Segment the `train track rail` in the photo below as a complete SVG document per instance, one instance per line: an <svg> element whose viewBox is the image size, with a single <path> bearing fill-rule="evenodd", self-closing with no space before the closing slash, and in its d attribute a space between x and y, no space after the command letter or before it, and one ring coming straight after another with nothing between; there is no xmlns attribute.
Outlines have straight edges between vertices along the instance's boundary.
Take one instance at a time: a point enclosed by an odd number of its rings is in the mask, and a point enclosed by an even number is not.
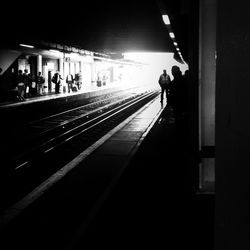
<svg viewBox="0 0 250 250"><path fill-rule="evenodd" d="M10 168L14 168L17 169L27 164L26 161L27 156L35 152L40 148L53 143L64 135L64 137L67 137L69 133L73 134L77 127L81 128L83 125L87 125L91 120L95 121L96 117L100 116L114 109L118 109L122 107L127 103L132 102L136 98L138 98L148 92L142 93L144 92L135 93L127 92L117 95L110 96L104 99L93 102L92 103L68 110L34 121L29 122L23 125L18 129L23 132L20 134L9 135L13 138L8 140L15 143L11 143L10 147L12 147L6 151L11 152L11 156L9 162Z"/></svg>
<svg viewBox="0 0 250 250"><path fill-rule="evenodd" d="M2 195L3 199L4 209L10 206L25 195L75 157L109 131L137 110L156 97L160 93L157 91L147 91L147 92L134 95L130 95L126 94L122 96L118 96L85 106L81 107L32 122L28 123L26 129L35 128L26 142L25 150L19 150L23 153L17 155L13 155L9 162L8 169L5 173L3 183L5 192ZM47 126L43 126L44 122Z"/></svg>

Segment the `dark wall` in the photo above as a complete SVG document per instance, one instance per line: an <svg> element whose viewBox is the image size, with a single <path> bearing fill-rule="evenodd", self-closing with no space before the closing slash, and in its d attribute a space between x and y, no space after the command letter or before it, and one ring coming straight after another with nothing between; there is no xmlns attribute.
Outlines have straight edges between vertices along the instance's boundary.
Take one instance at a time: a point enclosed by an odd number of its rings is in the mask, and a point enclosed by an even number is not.
<svg viewBox="0 0 250 250"><path fill-rule="evenodd" d="M14 88L15 88L16 84L16 76L18 73L18 63L16 59L5 72L1 75L0 92L0 99L1 101L8 100L8 98L11 98L8 95L8 91Z"/></svg>
<svg viewBox="0 0 250 250"><path fill-rule="evenodd" d="M189 3L189 8L190 12L188 16L188 24L187 22L188 30L188 39L187 44L188 50L189 75L188 90L188 108L189 112L188 117L188 124L189 160L189 164L191 168L192 184L193 191L198 189L199 177L198 167L199 165L199 119L198 115L199 113L199 77L198 79L199 71L199 0L190 0Z"/></svg>
<svg viewBox="0 0 250 250"><path fill-rule="evenodd" d="M250 127L250 48L250 28L249 1L241 0L235 2L224 0L218 0L217 46L216 107L216 163L215 167L216 183L215 187L216 193L216 205L215 210L216 214L215 227L215 249L220 250L224 249L231 250L240 249L238 250L250 249L250 239L249 235L250 229Z"/></svg>

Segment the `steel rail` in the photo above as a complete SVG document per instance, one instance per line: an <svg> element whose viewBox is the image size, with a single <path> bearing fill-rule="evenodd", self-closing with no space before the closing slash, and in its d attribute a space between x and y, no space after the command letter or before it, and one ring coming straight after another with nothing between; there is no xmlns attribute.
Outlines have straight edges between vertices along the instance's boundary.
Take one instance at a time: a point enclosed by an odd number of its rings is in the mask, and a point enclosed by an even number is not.
<svg viewBox="0 0 250 250"><path fill-rule="evenodd" d="M47 140L43 143L34 148L33 148L20 157L21 161L17 159L19 162L15 168L13 169L17 170L23 167L28 165L31 161L31 159L37 157L37 156L50 151L55 148L60 146L64 143L87 131L110 118L127 109L136 104L142 100L149 97L150 96L155 94L157 92L152 92L154 93L148 93L131 100L123 104L97 116L81 124L67 130ZM102 108L98 109L98 111L103 110L103 106ZM32 156L30 159L30 155L32 155Z"/></svg>

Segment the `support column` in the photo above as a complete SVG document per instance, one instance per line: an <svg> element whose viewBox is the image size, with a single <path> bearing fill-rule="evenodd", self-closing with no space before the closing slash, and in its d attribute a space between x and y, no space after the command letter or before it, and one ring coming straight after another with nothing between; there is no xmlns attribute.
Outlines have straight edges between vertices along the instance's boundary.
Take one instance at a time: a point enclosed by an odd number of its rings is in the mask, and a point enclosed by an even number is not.
<svg viewBox="0 0 250 250"><path fill-rule="evenodd" d="M65 90L65 75L64 64L64 60L65 59L61 58L59 60L59 72L61 76L63 79L62 81L61 79L61 83L59 92L63 92L64 94Z"/></svg>
<svg viewBox="0 0 250 250"><path fill-rule="evenodd" d="M215 87L216 65L216 0L200 0L200 17L199 58L199 73L200 71L199 80L199 114L200 119L199 124L199 134L201 163L199 169L199 187L200 191L208 192L213 191L215 178L214 174L215 140Z"/></svg>
<svg viewBox="0 0 250 250"><path fill-rule="evenodd" d="M59 70L60 74L64 79L64 71L63 62L63 58L60 58L59 61Z"/></svg>
<svg viewBox="0 0 250 250"><path fill-rule="evenodd" d="M38 55L37 58L37 73L40 72L43 74L45 73L43 72L42 71L42 55Z"/></svg>

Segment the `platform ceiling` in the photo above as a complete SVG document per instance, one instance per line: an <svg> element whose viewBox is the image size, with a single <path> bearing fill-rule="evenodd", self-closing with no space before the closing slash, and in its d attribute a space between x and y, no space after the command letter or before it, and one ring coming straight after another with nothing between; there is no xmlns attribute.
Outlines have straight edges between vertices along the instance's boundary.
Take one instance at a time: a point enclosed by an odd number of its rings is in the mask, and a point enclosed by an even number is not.
<svg viewBox="0 0 250 250"><path fill-rule="evenodd" d="M4 5L6 9L10 10L9 14L1 16L2 32L5 41L22 42L36 40L43 40L75 46L79 46L85 49L94 51L115 53L129 51L172 52L176 52L171 39L168 34L168 30L162 20L161 15L166 13L170 16L171 24L184 59L187 59L187 45L188 13L187 0L140 0L112 1L108 0L104 1L96 0L87 1L81 0L61 1L43 0L45 1L15 2L15 8L10 2Z"/></svg>

